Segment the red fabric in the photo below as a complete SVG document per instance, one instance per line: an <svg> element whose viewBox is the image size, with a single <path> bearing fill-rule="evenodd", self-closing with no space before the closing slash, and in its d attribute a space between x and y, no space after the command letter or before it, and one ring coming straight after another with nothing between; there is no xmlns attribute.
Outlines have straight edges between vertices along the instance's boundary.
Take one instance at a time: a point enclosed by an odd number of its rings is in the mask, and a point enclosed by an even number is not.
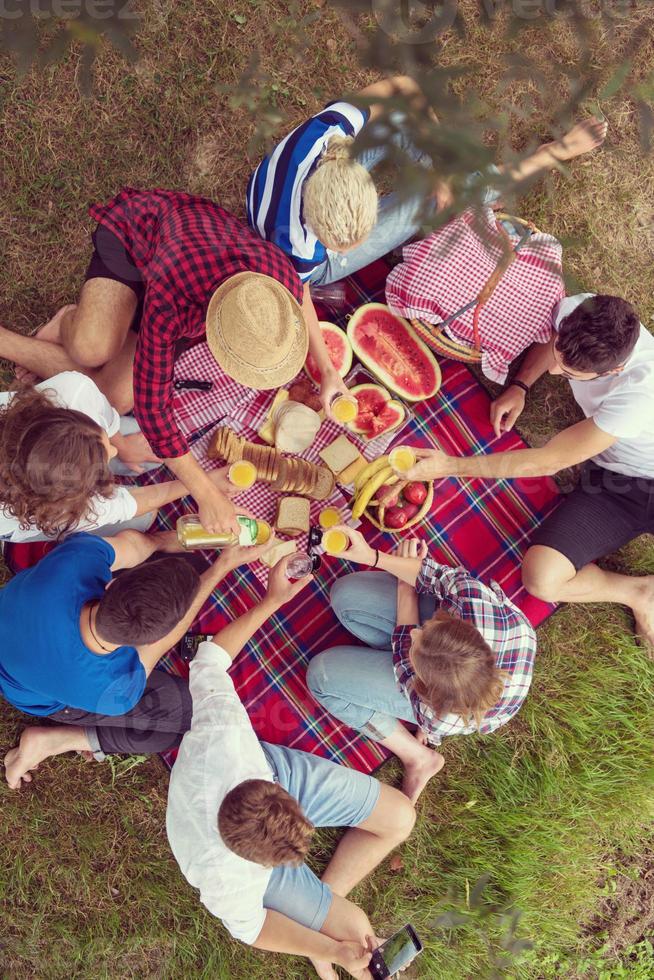
<svg viewBox="0 0 654 980"><path fill-rule="evenodd" d="M403 251L403 262L394 268L388 276L385 293L388 305L405 317L420 319L432 324L439 324L475 299L495 269L502 254L502 237L497 229L494 213L489 208L482 214L468 210L424 239L406 246ZM565 294L561 267L562 247L553 236L537 233L520 249L490 298L480 309L479 327L484 375L501 384L505 381L510 363L531 344L548 340L552 330L552 310ZM473 307L458 316L445 330L454 340L473 346ZM519 236L511 235L513 244L518 242Z"/></svg>
<svg viewBox="0 0 654 980"><path fill-rule="evenodd" d="M182 193L160 190L144 192L126 188L106 205L97 204L90 208L90 215L119 238L139 271L145 285L145 298L134 366L135 415L154 452L162 458L174 458L185 454L189 448L174 418L172 381L176 341L203 337L205 331L205 315L209 300L218 286L234 274L249 271L271 276L284 285L298 302L302 303L302 287L293 266L280 249L262 239L234 216L209 200Z"/></svg>

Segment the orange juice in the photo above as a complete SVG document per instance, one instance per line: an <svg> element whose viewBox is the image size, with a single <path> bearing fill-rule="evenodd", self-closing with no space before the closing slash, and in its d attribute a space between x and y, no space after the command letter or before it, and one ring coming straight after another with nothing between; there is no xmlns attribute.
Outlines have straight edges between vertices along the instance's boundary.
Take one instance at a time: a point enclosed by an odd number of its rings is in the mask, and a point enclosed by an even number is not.
<svg viewBox="0 0 654 980"><path fill-rule="evenodd" d="M257 471L255 466L250 462L246 460L239 460L231 465L228 474L229 481L235 486L241 489L248 489L253 485L257 477Z"/></svg>
<svg viewBox="0 0 654 980"><path fill-rule="evenodd" d="M346 424L352 422L357 417L358 411L358 401L352 396L338 395L331 404L332 415L336 421Z"/></svg>
<svg viewBox="0 0 654 980"><path fill-rule="evenodd" d="M400 473L405 473L415 465L416 461L414 450L407 446L398 446L390 453L389 462L393 469Z"/></svg>
<svg viewBox="0 0 654 980"><path fill-rule="evenodd" d="M335 507L328 507L319 512L319 523L320 527L326 530L336 525L341 523L341 514Z"/></svg>
<svg viewBox="0 0 654 980"><path fill-rule="evenodd" d="M328 554L332 555L336 555L340 554L346 550L348 545L348 539L346 534L342 531L331 528L325 532L322 538L322 544Z"/></svg>

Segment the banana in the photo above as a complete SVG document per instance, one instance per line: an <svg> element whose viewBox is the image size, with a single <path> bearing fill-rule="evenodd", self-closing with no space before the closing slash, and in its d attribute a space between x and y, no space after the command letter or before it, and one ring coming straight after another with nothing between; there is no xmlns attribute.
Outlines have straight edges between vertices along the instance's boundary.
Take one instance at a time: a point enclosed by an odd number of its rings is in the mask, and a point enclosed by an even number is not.
<svg viewBox="0 0 654 980"><path fill-rule="evenodd" d="M357 519L362 515L368 504L379 488L394 474L391 466L387 464L372 476L361 490L355 497L354 504L352 508L352 516Z"/></svg>
<svg viewBox="0 0 654 980"><path fill-rule="evenodd" d="M381 469L388 464L388 455L383 455L369 463L360 471L355 480L354 487L354 492L355 498L368 481Z"/></svg>

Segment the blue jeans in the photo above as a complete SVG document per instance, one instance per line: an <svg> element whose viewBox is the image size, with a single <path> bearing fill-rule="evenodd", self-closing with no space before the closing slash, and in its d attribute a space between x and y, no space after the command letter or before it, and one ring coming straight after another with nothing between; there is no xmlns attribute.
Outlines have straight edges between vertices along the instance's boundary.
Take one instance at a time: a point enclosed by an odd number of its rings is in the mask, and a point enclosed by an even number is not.
<svg viewBox="0 0 654 980"><path fill-rule="evenodd" d="M382 741L389 737L397 727L398 719L412 723L416 722L411 704L399 687L394 676L391 641L396 622L397 582L394 576L381 572L357 572L342 577L335 582L331 594L332 608L342 624L368 647L342 646L332 648L312 658L307 671L307 685L317 701L340 721L376 741ZM437 601L429 595L420 595L419 600L420 622L432 617Z"/></svg>
<svg viewBox="0 0 654 980"><path fill-rule="evenodd" d="M311 754L262 741L261 746L277 783L298 801L306 817L315 827L355 827L366 821L372 814L378 802L381 790L381 784L373 777ZM322 928L332 903L332 893L330 887L319 879L305 863L298 867L281 865L274 867L264 896L264 906L285 915L305 927L318 931Z"/></svg>

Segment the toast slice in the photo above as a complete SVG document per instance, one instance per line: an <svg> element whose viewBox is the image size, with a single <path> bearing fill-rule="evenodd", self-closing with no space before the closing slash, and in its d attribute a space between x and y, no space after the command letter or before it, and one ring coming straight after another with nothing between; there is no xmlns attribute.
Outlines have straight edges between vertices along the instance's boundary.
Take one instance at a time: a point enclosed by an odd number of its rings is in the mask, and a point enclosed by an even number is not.
<svg viewBox="0 0 654 980"><path fill-rule="evenodd" d="M350 441L345 434L341 434L336 440L319 452L320 457L334 474L338 475L344 470L358 459L360 455L359 450Z"/></svg>
<svg viewBox="0 0 654 980"><path fill-rule="evenodd" d="M281 498L278 502L277 514L275 525L279 532L295 538L303 533L308 533L310 524L310 507L309 500L303 497L296 497L290 496Z"/></svg>

